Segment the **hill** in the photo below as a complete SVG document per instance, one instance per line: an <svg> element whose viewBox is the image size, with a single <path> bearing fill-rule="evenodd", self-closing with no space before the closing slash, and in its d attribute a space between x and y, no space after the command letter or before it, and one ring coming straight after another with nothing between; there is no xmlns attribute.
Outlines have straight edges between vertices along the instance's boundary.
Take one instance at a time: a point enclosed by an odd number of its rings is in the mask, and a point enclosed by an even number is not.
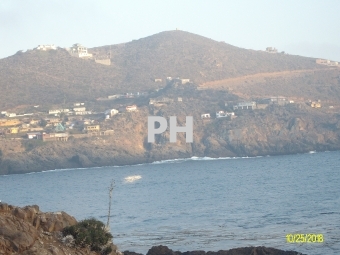
<svg viewBox="0 0 340 255"><path fill-rule="evenodd" d="M70 56L65 49L59 49L55 51L44 51L32 50L25 52L19 52L12 56L0 60L0 106L5 109L23 104L40 104L70 102L82 100L92 100L112 94L125 92L142 91L165 86L164 80L166 76L188 78L197 84L236 77L266 72L278 72L290 70L325 69L329 68L315 64L315 59L283 54L270 54L266 52L242 49L223 42L219 42L197 35L182 31L167 31L127 43L109 46L105 46L89 49L89 52L95 55L104 55L111 50L111 66L100 65L91 60L85 60ZM153 78L162 78L164 83L155 83Z"/></svg>

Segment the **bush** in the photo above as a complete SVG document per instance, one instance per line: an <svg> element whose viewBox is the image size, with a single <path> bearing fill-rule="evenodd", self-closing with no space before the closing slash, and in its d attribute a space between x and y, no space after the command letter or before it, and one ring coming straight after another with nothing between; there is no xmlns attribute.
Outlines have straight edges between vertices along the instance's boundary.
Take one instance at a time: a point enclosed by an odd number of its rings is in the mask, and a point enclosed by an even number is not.
<svg viewBox="0 0 340 255"><path fill-rule="evenodd" d="M104 246L112 239L112 235L110 233L106 232L104 223L95 219L96 218L85 219L85 220L81 221L75 225L64 228L62 232L64 236L71 235L74 237L75 243L76 246L85 247L90 247L92 251L101 251L103 246Z"/></svg>

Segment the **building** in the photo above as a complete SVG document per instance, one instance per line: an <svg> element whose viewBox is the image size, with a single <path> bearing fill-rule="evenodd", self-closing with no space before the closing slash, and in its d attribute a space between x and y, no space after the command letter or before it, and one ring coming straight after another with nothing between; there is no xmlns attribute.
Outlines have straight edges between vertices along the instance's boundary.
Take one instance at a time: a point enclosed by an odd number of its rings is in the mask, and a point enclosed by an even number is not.
<svg viewBox="0 0 340 255"><path fill-rule="evenodd" d="M332 61L324 59L316 59L316 63L319 64L330 66L339 66L339 63L335 61Z"/></svg>
<svg viewBox="0 0 340 255"><path fill-rule="evenodd" d="M51 133L49 134L45 133L41 133L37 135L37 139L40 139L44 141L67 141L69 136L67 133Z"/></svg>
<svg viewBox="0 0 340 255"><path fill-rule="evenodd" d="M86 47L78 43L76 43L69 49L68 50L71 55L76 57L83 58L92 58L92 54L88 53L88 51Z"/></svg>
<svg viewBox="0 0 340 255"><path fill-rule="evenodd" d="M156 78L155 77L154 82L162 82L162 79L158 78Z"/></svg>
<svg viewBox="0 0 340 255"><path fill-rule="evenodd" d="M216 112L216 118L222 118L235 116L235 113L233 112L229 112L220 111Z"/></svg>
<svg viewBox="0 0 340 255"><path fill-rule="evenodd" d="M27 138L30 139L38 139L38 137L41 137L41 133L39 132L30 132L28 133L27 134Z"/></svg>
<svg viewBox="0 0 340 255"><path fill-rule="evenodd" d="M211 118L210 113L203 113L205 114L201 114L201 119L210 119Z"/></svg>
<svg viewBox="0 0 340 255"><path fill-rule="evenodd" d="M271 53L277 53L278 51L276 48L272 47L267 47L266 50L266 52Z"/></svg>
<svg viewBox="0 0 340 255"><path fill-rule="evenodd" d="M0 119L0 126L4 127L15 126L19 125L21 124L20 120L16 119L6 120L8 119Z"/></svg>
<svg viewBox="0 0 340 255"><path fill-rule="evenodd" d="M149 105L161 105L171 103L173 102L173 99L165 97L161 97L163 98L151 99L150 98Z"/></svg>
<svg viewBox="0 0 340 255"><path fill-rule="evenodd" d="M85 127L85 131L89 132L87 133L94 132L99 132L100 130L100 126L98 125L90 125Z"/></svg>
<svg viewBox="0 0 340 255"><path fill-rule="evenodd" d="M183 84L190 83L190 79L180 79L182 85Z"/></svg>
<svg viewBox="0 0 340 255"><path fill-rule="evenodd" d="M132 105L130 106L126 106L126 111L131 112L137 111L137 106L136 105Z"/></svg>
<svg viewBox="0 0 340 255"><path fill-rule="evenodd" d="M61 110L59 109L55 110L50 110L49 109L48 114L53 115L60 114L61 112Z"/></svg>
<svg viewBox="0 0 340 255"><path fill-rule="evenodd" d="M313 108L321 108L321 103L319 102L311 102L310 106Z"/></svg>
<svg viewBox="0 0 340 255"><path fill-rule="evenodd" d="M12 127L8 129L7 128L7 133L10 134L15 134L19 133L19 128L17 127Z"/></svg>
<svg viewBox="0 0 340 255"><path fill-rule="evenodd" d="M53 44L47 44L43 45L38 45L37 49L36 47L35 49L43 51L51 50L55 50L58 48Z"/></svg>
<svg viewBox="0 0 340 255"><path fill-rule="evenodd" d="M15 113L6 113L6 116L9 117L15 117L18 115Z"/></svg>
<svg viewBox="0 0 340 255"><path fill-rule="evenodd" d="M236 105L233 106L233 109L236 110L243 109L241 110L248 109L252 109L252 110L256 108L256 102L252 102L254 101L250 102L241 102Z"/></svg>
<svg viewBox="0 0 340 255"><path fill-rule="evenodd" d="M108 109L110 110L106 110L104 114L106 115L104 116L108 116L109 115L111 117L119 113L119 111L115 109Z"/></svg>
<svg viewBox="0 0 340 255"><path fill-rule="evenodd" d="M86 107L76 107L72 109L74 110L72 111L78 112L82 112L86 111Z"/></svg>

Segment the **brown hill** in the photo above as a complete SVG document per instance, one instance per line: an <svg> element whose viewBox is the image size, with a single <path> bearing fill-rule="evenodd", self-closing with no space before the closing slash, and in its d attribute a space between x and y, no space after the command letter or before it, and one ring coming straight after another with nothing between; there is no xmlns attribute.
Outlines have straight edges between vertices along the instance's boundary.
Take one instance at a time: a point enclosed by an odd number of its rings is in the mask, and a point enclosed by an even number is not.
<svg viewBox="0 0 340 255"><path fill-rule="evenodd" d="M326 68L315 64L315 59L283 54L270 54L265 52L243 49L222 42L218 42L201 36L181 31L168 31L130 42L111 46L111 55L112 65L108 66L97 64L90 60L85 60L72 57L64 50L43 52L34 50L25 52L20 52L10 57L0 60L0 107L7 108L22 104L62 103L65 97L66 102L72 102L80 100L91 100L101 96L123 92L141 91L165 85L153 82L153 78L164 78L168 76L188 78L198 84L211 81L266 72L277 72L291 70ZM110 50L110 46L105 46L90 49L88 50L96 55L106 55Z"/></svg>

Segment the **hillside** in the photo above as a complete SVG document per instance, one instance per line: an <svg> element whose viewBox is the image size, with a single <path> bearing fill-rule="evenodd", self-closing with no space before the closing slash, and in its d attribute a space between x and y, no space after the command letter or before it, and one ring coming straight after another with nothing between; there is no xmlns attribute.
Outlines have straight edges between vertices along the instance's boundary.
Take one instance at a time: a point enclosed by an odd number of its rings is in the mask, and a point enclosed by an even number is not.
<svg viewBox="0 0 340 255"><path fill-rule="evenodd" d="M111 46L111 56L112 66L97 65L93 60L85 60L70 56L63 48L55 51L42 51L32 50L25 52L19 52L12 56L0 60L0 107L5 109L23 104L56 104L64 101L71 102L82 100L93 100L99 97L105 97L111 94L147 90L165 86L164 80L166 76L187 78L191 79L194 83L199 84L206 82L265 72L278 72L290 70L325 69L330 69L316 64L314 59L283 54L270 54L266 52L242 49L223 42L219 42L197 35L181 31L168 31L130 42ZM110 45L89 49L89 52L95 55L106 55L110 50ZM153 78L163 78L163 83L155 83Z"/></svg>

